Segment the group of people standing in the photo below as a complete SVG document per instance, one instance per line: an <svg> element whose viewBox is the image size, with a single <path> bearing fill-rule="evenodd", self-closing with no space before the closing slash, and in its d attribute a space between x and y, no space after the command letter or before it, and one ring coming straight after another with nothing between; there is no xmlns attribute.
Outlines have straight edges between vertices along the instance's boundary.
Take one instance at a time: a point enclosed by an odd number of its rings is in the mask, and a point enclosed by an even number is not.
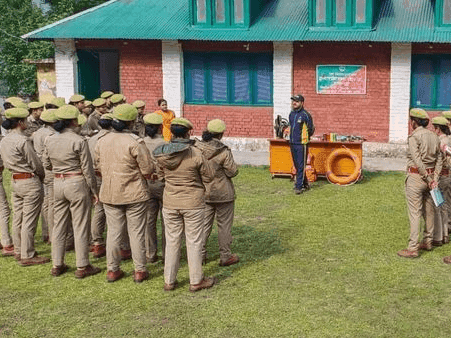
<svg viewBox="0 0 451 338"><path fill-rule="evenodd" d="M451 133L449 128L451 121L451 111L444 111L442 115L432 118L433 131L427 129L431 119L425 110L418 108L412 108L409 113L410 128L412 132L408 139L407 166L407 177L405 183L405 188L410 224L410 235L407 248L397 252L399 256L407 258L415 258L419 256L419 252L423 250L429 251L438 246L449 243L449 234L451 227L451 181L449 173L451 166ZM437 208L430 191L438 188L443 195L445 202ZM422 216L425 221L425 227L420 241L420 221ZM447 264L451 264L451 255L442 259Z"/></svg>
<svg viewBox="0 0 451 338"><path fill-rule="evenodd" d="M227 126L219 119L209 121L201 140L189 138L194 125L186 118L176 118L163 99L158 102L160 110L150 114L145 112L145 102L140 100L127 104L124 95L105 92L91 103L78 94L72 96L67 106L62 98L55 98L46 103L34 102L27 104L18 98L9 98L5 104L3 127L7 132L0 143L0 153L4 167L11 171L13 216L12 240L8 229L9 207L2 185L0 191L0 218L2 255L14 256L21 266L50 263L50 258L37 255L34 246L34 239L38 218L42 215L42 239L52 245L52 263L51 274L56 277L69 271L64 259L66 251L75 249L77 269L74 276L82 279L102 271L90 263L89 252L96 258L107 256L107 281L114 282L125 276L120 267L121 260L133 259L135 267L133 274L135 283L148 279L147 263L157 263L157 217L161 214L162 236L162 259L164 263L164 290L168 291L176 289L182 239L185 237L190 279L190 292L212 287L216 280L203 277L202 267L207 261L206 246L215 217L217 221L220 258L219 265L226 266L238 263L239 257L231 252L231 227L233 222L235 193L231 179L239 173L230 149L220 141ZM107 228L106 245L103 235ZM94 213L91 218L91 208L94 203Z"/></svg>

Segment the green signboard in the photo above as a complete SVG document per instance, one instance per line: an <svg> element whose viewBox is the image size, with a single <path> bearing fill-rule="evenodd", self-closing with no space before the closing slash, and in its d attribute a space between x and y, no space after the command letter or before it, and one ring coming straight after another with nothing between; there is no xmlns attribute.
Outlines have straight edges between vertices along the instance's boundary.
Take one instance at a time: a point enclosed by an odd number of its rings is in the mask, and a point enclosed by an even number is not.
<svg viewBox="0 0 451 338"><path fill-rule="evenodd" d="M316 90L318 94L366 94L366 66L362 65L317 65L316 70L317 79L316 84Z"/></svg>

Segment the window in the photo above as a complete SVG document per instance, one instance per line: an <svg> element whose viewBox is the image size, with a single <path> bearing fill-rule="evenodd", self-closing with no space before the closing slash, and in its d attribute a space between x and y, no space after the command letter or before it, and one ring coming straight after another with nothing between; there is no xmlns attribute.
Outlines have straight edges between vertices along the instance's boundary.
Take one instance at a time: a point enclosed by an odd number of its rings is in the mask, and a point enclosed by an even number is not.
<svg viewBox="0 0 451 338"><path fill-rule="evenodd" d="M451 27L451 0L436 0L435 5L435 10L436 26L441 27Z"/></svg>
<svg viewBox="0 0 451 338"><path fill-rule="evenodd" d="M451 55L416 55L412 57L412 83L411 106L434 109L448 109L451 103Z"/></svg>
<svg viewBox="0 0 451 338"><path fill-rule="evenodd" d="M310 0L310 11L311 25L313 28L317 27L340 28L371 28L372 18L372 11L373 1L369 0ZM445 1L451 1L451 0L442 0Z"/></svg>
<svg viewBox="0 0 451 338"><path fill-rule="evenodd" d="M272 84L273 64L272 55L268 54L209 53L184 53L185 73L185 103L229 105L260 105L265 106L272 105Z"/></svg>
<svg viewBox="0 0 451 338"><path fill-rule="evenodd" d="M191 10L192 8L192 24L195 26L209 28L217 28L244 27L248 25L249 17L249 0L192 0Z"/></svg>

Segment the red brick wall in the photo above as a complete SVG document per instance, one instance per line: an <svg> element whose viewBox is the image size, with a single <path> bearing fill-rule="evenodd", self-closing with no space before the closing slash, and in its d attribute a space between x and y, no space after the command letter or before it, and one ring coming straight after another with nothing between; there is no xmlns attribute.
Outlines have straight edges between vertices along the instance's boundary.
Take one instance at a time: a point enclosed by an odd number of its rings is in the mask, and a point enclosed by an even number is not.
<svg viewBox="0 0 451 338"><path fill-rule="evenodd" d="M273 107L257 107L235 106L199 105L191 105L185 104L183 110L183 116L192 121L195 127L194 134L200 135L205 128L209 120L219 118L225 121L227 128L224 136L229 137L269 138L273 137ZM182 41L182 47L184 51L209 52L216 51L252 53L255 52L266 52L273 53L273 43L249 43L249 50L246 49L248 42L216 42L194 41Z"/></svg>
<svg viewBox="0 0 451 338"><path fill-rule="evenodd" d="M305 108L312 114L316 128L316 135L331 132L348 135L363 135L368 141L379 142L388 142L389 138L390 76L391 48L390 44L380 44L372 43L370 48L368 43L303 43L295 42L294 47L294 58L293 62L294 76L293 93L301 93L305 98ZM367 95L333 95L316 93L316 66L329 64L367 65Z"/></svg>
<svg viewBox="0 0 451 338"><path fill-rule="evenodd" d="M194 135L200 135L205 128L209 120L220 118L226 123L227 127L225 134L226 137L239 137L262 138L269 138L273 137L273 107L255 107L233 106L217 106L195 105L184 105L184 116L194 123Z"/></svg>

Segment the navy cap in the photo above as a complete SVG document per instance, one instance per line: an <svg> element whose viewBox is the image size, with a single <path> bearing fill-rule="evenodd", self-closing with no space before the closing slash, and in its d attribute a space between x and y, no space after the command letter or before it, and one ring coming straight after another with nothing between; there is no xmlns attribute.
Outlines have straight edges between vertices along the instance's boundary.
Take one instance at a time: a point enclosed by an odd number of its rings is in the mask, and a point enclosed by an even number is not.
<svg viewBox="0 0 451 338"><path fill-rule="evenodd" d="M297 95L291 97L291 101L292 100L300 102L304 102L304 98L301 94L297 94Z"/></svg>

